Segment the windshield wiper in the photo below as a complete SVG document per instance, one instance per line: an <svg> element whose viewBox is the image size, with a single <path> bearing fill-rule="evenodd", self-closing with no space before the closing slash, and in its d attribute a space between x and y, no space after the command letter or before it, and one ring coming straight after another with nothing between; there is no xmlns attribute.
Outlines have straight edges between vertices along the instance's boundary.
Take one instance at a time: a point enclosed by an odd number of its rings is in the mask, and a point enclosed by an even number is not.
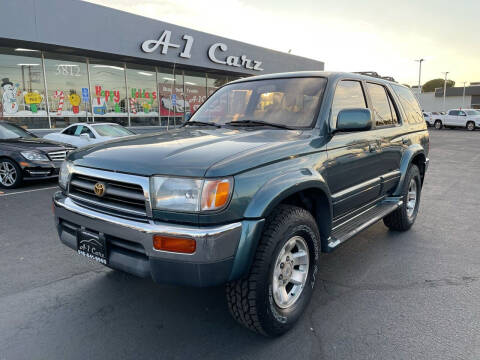
<svg viewBox="0 0 480 360"><path fill-rule="evenodd" d="M209 126L213 126L218 128L222 127L220 125L213 122L209 122L195 121L189 120L183 124L183 126L192 125Z"/></svg>
<svg viewBox="0 0 480 360"><path fill-rule="evenodd" d="M233 121L225 123L225 125L230 125L237 126L235 125L242 126L246 125L249 126L269 126L283 129L294 130L294 128L284 125L266 122L265 121L253 120L240 120L236 121Z"/></svg>

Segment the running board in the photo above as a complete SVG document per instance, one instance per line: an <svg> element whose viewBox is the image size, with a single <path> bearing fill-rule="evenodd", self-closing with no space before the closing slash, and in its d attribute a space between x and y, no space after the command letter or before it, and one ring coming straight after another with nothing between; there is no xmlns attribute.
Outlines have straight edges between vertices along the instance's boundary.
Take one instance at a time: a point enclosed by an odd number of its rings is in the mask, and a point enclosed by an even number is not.
<svg viewBox="0 0 480 360"><path fill-rule="evenodd" d="M332 229L331 237L328 240L328 247L327 251L331 251L339 245L381 219L395 210L403 204L401 197L388 197L357 215Z"/></svg>

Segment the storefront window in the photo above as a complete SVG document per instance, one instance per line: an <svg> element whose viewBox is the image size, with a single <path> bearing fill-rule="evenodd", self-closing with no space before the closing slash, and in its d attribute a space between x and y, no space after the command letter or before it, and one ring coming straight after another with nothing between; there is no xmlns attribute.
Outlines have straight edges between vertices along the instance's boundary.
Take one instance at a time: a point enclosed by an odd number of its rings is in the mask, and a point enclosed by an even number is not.
<svg viewBox="0 0 480 360"><path fill-rule="evenodd" d="M125 71L123 63L118 63L94 59L90 60L91 98L93 113L96 123L101 121L118 123L124 126L128 126L128 115L126 90L125 85Z"/></svg>
<svg viewBox="0 0 480 360"><path fill-rule="evenodd" d="M173 125L175 126L183 124L185 113L190 112L189 104L185 101L184 87L183 70L176 69L174 78L175 80L173 92L172 97L175 114Z"/></svg>
<svg viewBox="0 0 480 360"><path fill-rule="evenodd" d="M173 124L174 118L176 114L174 107L172 103L172 96L174 88L174 84L175 80L173 73L173 69L163 68L157 68L158 89L159 93L158 95L160 107L161 125L163 126L167 126L167 124Z"/></svg>
<svg viewBox="0 0 480 360"><path fill-rule="evenodd" d="M158 118L158 96L156 86L156 80L155 68L151 67L127 64L127 71L128 103L130 112L131 126L152 126L159 125Z"/></svg>
<svg viewBox="0 0 480 360"><path fill-rule="evenodd" d="M184 76L184 80L185 98L188 105L189 111L186 111L186 118L188 118L198 109L201 104L205 101L207 92L207 86L205 73L193 72L189 72L185 71Z"/></svg>
<svg viewBox="0 0 480 360"><path fill-rule="evenodd" d="M76 122L84 122L88 119L92 120L90 109L88 83L87 67L85 58L60 55L45 53L45 72L47 84L49 112L51 123L53 128L64 127Z"/></svg>
<svg viewBox="0 0 480 360"><path fill-rule="evenodd" d="M16 49L0 48L0 92L1 100L0 105L0 118L28 128L49 128L46 104L41 53L37 51L29 51L26 49Z"/></svg>

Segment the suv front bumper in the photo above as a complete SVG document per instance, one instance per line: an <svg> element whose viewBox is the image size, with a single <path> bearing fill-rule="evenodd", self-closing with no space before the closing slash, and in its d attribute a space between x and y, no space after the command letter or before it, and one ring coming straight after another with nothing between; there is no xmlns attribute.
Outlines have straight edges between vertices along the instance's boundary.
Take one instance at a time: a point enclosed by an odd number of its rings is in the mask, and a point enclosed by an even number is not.
<svg viewBox="0 0 480 360"><path fill-rule="evenodd" d="M152 221L144 222L129 220L94 211L78 205L61 192L57 192L53 199L56 226L61 242L77 251L77 230L84 229L104 234L107 242L108 254L108 266L141 277L151 277L155 282L196 286L211 286L221 284L242 275L248 265L251 252L255 247L264 220L247 220L224 225L204 227L172 224ZM153 238L155 234L192 238L196 241L196 251L192 254L186 254L161 251L153 249Z"/></svg>

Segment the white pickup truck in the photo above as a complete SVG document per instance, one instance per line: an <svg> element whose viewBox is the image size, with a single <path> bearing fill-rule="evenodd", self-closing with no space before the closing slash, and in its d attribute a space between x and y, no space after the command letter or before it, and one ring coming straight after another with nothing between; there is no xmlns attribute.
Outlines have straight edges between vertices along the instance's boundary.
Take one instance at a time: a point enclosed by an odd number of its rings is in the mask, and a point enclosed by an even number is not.
<svg viewBox="0 0 480 360"><path fill-rule="evenodd" d="M433 122L434 127L437 129L453 127L463 127L470 131L480 128L480 111L473 109L450 109L446 115L431 115L430 122Z"/></svg>

